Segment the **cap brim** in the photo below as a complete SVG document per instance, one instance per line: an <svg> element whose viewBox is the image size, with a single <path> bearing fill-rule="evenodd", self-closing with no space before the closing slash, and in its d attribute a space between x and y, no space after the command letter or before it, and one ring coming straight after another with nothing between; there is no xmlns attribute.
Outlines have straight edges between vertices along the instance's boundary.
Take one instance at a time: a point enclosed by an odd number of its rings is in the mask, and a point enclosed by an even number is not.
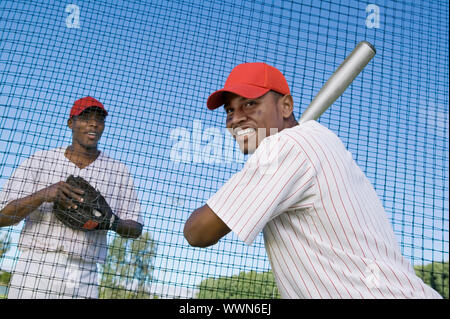
<svg viewBox="0 0 450 319"><path fill-rule="evenodd" d="M78 116L80 115L87 110L95 108L93 109L95 109L101 112L106 116L108 115L108 113L105 109L101 107L96 105L91 105L93 106L89 106L81 110L75 114L70 115L73 116Z"/></svg>
<svg viewBox="0 0 450 319"><path fill-rule="evenodd" d="M92 106L87 107L84 111L88 109L90 109L94 108L101 112L105 114L106 117L108 114L108 112L102 107L95 105L94 105Z"/></svg>
<svg viewBox="0 0 450 319"><path fill-rule="evenodd" d="M208 109L213 110L221 106L225 103L224 97L224 93L228 92L233 93L248 99L257 98L267 93L270 89L260 87L251 85L244 84L235 85L226 87L211 94L207 100L207 105Z"/></svg>

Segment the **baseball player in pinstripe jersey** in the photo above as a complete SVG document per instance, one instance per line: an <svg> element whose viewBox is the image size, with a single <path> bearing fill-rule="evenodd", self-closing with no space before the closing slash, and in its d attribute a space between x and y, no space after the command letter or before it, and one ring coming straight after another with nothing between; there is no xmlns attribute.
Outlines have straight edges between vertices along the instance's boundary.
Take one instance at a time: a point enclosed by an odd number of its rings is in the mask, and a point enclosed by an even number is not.
<svg viewBox="0 0 450 319"><path fill-rule="evenodd" d="M249 246L263 230L265 246L280 293L283 298L442 298L439 294L417 277L411 265L402 255L385 211L373 187L338 137L316 121L309 121L299 125L293 114L293 100L286 80L279 70L264 63L244 63L232 69L223 89L216 91L208 98L207 105L209 109L215 109L223 105L226 112L226 125L244 153L252 154L241 171L232 176L204 205L193 212L185 224L184 235L191 245L201 247L213 245L221 238L232 231Z"/></svg>

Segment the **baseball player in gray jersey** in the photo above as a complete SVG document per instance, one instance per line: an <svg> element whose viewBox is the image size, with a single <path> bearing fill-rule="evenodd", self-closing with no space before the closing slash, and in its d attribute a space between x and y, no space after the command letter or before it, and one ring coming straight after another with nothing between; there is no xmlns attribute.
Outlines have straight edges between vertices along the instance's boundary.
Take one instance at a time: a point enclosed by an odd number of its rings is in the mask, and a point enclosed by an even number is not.
<svg viewBox="0 0 450 319"><path fill-rule="evenodd" d="M65 182L69 175L82 177L103 195L112 210L120 219L113 230L123 237L138 238L143 230L139 204L132 179L126 166L109 157L98 149L98 144L105 127L105 119L108 114L102 103L91 97L85 97L76 101L71 109L68 126L72 131L72 142L71 146L36 152L21 164L6 183L0 193L0 228L14 225L24 220L18 246L20 254L11 279L8 298L98 298L97 263L104 262L107 251L106 230L83 231L67 227L56 218L52 211L54 202L68 209L76 209L76 202L82 201L83 191Z"/></svg>

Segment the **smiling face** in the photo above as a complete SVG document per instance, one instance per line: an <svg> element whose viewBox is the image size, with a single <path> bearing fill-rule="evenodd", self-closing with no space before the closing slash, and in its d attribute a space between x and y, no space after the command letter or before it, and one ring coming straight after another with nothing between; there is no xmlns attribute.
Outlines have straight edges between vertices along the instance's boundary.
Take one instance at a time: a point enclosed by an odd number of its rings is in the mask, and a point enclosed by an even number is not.
<svg viewBox="0 0 450 319"><path fill-rule="evenodd" d="M72 130L72 145L77 148L80 147L87 151L97 150L97 146L105 127L105 114L99 109L95 107L92 107L87 109L78 116L74 116L68 120L68 125Z"/></svg>
<svg viewBox="0 0 450 319"><path fill-rule="evenodd" d="M297 124L292 114L293 108L293 101L290 95L283 95L270 91L259 98L250 99L231 93L226 93L224 108L227 115L226 122L226 126L237 142L241 150L245 154L249 154L253 153L265 137L279 132L285 128L291 127Z"/></svg>

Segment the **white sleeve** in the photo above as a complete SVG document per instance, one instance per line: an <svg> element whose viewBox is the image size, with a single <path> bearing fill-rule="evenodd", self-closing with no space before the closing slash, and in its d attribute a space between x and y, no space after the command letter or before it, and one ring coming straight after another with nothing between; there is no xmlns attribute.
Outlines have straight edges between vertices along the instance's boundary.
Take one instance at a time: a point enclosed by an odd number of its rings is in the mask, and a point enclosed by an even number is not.
<svg viewBox="0 0 450 319"><path fill-rule="evenodd" d="M124 165L121 176L120 190L118 202L118 209L117 214L121 219L128 220L132 220L143 224L142 215L140 211L141 209L139 201L135 189L133 180L127 168Z"/></svg>
<svg viewBox="0 0 450 319"><path fill-rule="evenodd" d="M284 212L290 206L301 201L309 196L308 191L314 183L314 174L312 166L299 146L290 138L285 135L280 137L278 134L264 139L255 152L249 159L242 170L234 175L221 189L208 200L207 204L214 212L239 238L249 245L254 241L256 237L262 230L267 222Z"/></svg>
<svg viewBox="0 0 450 319"><path fill-rule="evenodd" d="M40 170L39 165L39 155L36 154L25 160L19 165L5 184L0 193L0 210L4 208L9 202L28 196L32 194L36 191L36 187L39 173Z"/></svg>

